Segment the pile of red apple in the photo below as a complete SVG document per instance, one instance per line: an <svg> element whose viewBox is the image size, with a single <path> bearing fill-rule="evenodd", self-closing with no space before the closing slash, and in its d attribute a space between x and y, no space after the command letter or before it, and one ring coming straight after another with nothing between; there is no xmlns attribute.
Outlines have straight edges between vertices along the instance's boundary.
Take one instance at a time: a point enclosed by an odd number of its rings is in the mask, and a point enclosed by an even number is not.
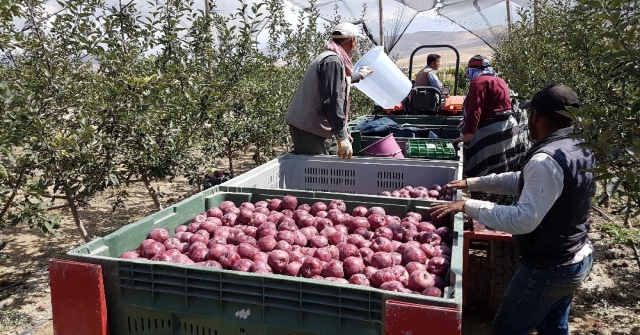
<svg viewBox="0 0 640 335"><path fill-rule="evenodd" d="M430 188L419 186L415 187L408 185L401 189L392 191L384 191L379 194L385 196L397 197L422 199L429 200L442 200L451 201L453 197L453 190L449 189L442 193L442 188L439 184L435 184Z"/></svg>
<svg viewBox="0 0 640 335"><path fill-rule="evenodd" d="M288 195L280 199L273 199L256 203L244 202L238 208L232 201L226 201L193 219L191 223L177 227L173 236L164 228L154 228L138 249L126 252L120 257L130 259L138 258L266 274L279 274L376 287L385 290L441 297L450 263L452 235L448 227L440 226L441 222L428 220L418 213L410 212L403 217L387 215L382 207L355 207L351 214L346 213L346 204L340 200L334 200L329 204L322 202L298 205L296 197Z"/></svg>

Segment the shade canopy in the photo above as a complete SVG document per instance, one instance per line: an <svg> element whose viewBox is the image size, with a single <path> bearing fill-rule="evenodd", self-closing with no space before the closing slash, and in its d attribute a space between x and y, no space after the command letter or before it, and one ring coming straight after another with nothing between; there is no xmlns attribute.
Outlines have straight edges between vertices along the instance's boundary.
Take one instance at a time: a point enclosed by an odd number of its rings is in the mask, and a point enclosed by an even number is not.
<svg viewBox="0 0 640 335"><path fill-rule="evenodd" d="M522 7L528 8L530 5L529 0L372 0L320 0L315 3L321 18L332 21L338 16L340 21L348 21L362 26L363 30L376 45L380 45L380 2L382 7L384 46L387 52L390 52L404 33L407 28L419 13L425 12L445 18L472 33L478 32L482 30L489 30L488 37L483 38L484 42L493 47L503 29L494 28L506 26L509 19L514 23L517 10ZM310 7L310 1L304 0L290 0L295 6L305 9Z"/></svg>

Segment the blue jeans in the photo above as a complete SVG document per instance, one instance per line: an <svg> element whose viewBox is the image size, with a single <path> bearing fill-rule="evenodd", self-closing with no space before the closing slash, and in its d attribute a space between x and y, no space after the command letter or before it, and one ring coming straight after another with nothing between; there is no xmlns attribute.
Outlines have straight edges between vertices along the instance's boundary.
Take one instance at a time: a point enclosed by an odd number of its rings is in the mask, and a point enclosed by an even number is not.
<svg viewBox="0 0 640 335"><path fill-rule="evenodd" d="M562 266L541 266L523 260L519 268L510 283L503 297L502 303L494 320L494 334L527 335L531 330L536 329L539 335L568 335L568 319L571 303L576 289L588 276L591 270L593 262L592 254L579 263Z"/></svg>

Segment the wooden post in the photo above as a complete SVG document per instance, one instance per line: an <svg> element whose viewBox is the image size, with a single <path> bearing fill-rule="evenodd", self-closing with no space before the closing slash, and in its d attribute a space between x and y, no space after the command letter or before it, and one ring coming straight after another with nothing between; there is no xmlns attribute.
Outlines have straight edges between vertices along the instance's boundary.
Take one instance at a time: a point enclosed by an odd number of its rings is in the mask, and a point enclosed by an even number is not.
<svg viewBox="0 0 640 335"><path fill-rule="evenodd" d="M210 8L210 1L208 0L204 0L205 2L205 17L209 18Z"/></svg>

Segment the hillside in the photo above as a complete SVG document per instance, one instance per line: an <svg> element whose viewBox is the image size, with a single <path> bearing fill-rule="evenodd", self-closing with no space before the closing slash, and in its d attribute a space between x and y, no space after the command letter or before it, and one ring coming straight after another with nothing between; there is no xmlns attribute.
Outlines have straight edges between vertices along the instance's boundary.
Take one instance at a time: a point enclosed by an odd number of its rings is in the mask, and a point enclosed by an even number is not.
<svg viewBox="0 0 640 335"><path fill-rule="evenodd" d="M400 40L393 49L390 54L392 58L397 59L396 64L401 68L408 68L410 54L420 45L430 45L445 44L450 45L456 48L460 54L461 66L463 66L469 58L476 54L481 54L492 55L492 49L479 38L470 33L465 31L459 32L441 32L426 31L422 32L409 33L402 36ZM441 67L451 67L455 65L455 54L451 49L445 48L426 48L419 51L414 59L414 67L417 68L423 67L426 63L427 54L432 53L437 53L442 56ZM504 29L497 27L495 28L477 31L475 33L490 43L495 44L495 36L498 36Z"/></svg>

